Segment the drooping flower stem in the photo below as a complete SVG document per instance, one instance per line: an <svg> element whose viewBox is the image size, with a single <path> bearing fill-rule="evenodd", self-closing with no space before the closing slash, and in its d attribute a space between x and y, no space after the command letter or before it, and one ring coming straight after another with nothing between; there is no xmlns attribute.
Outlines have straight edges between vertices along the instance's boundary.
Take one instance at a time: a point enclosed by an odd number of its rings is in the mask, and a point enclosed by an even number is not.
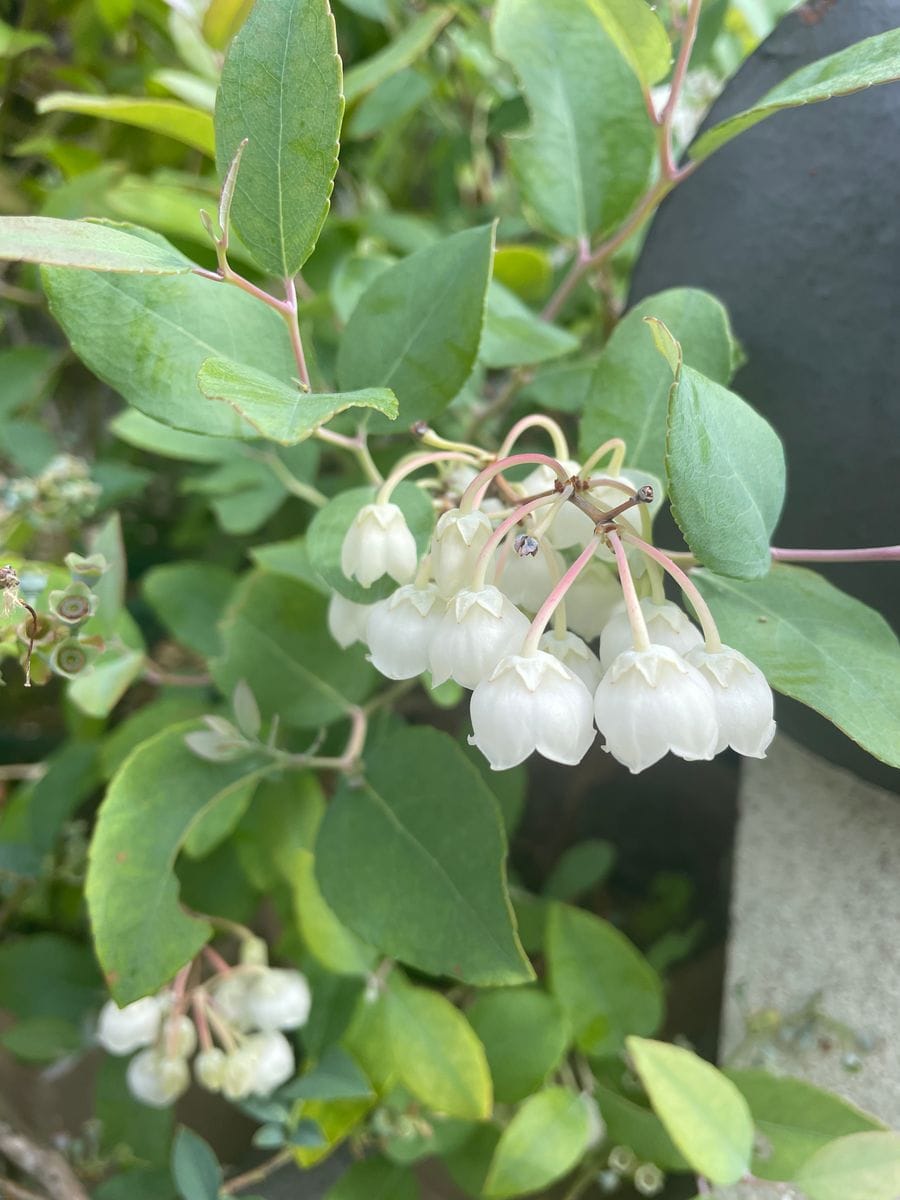
<svg viewBox="0 0 900 1200"><path fill-rule="evenodd" d="M540 641L554 612L564 596L594 555L601 542L601 536L595 535L587 544L581 553L569 567L551 591L535 616L523 645L522 654L526 656L537 652Z"/></svg>
<svg viewBox="0 0 900 1200"><path fill-rule="evenodd" d="M586 479L590 477L590 472L596 465L608 452L613 451L608 467L610 474L616 477L620 472L623 464L626 451L626 443L622 438L614 437L602 443L588 458L583 464L580 474L582 478Z"/></svg>
<svg viewBox="0 0 900 1200"><path fill-rule="evenodd" d="M569 458L569 449L567 440L561 426L553 419L541 414L533 414L523 418L512 426L503 441L497 453L498 459L508 456L512 448L522 435L530 428L544 428L550 435L556 457L564 460Z"/></svg>
<svg viewBox="0 0 900 1200"><path fill-rule="evenodd" d="M480 505L487 488L494 477L511 468L519 465L536 464L549 466L556 474L561 484L565 485L568 481L568 475L559 461L550 456L535 452L503 457L486 467L467 487L461 498L459 507L461 513L467 514Z"/></svg>
<svg viewBox="0 0 900 1200"><path fill-rule="evenodd" d="M391 473L382 485L375 498L375 504L385 504L389 502L393 491L404 478L423 467L431 465L439 462L452 461L478 466L479 462L470 454L454 450L425 453L416 455L399 464Z"/></svg>
<svg viewBox="0 0 900 1200"><path fill-rule="evenodd" d="M488 568L493 554L508 532L524 518L539 507L556 503L559 497L554 494L547 496L539 496L520 505L493 530L481 550L476 560L472 583L472 590L478 590L484 587Z"/></svg>
<svg viewBox="0 0 900 1200"><path fill-rule="evenodd" d="M719 653L722 647L720 635L711 611L699 590L684 571L679 567L662 551L632 534L625 532L623 536L625 540L639 548L645 555L656 562L676 581L690 601L696 613L702 627L706 643L706 650L710 653Z"/></svg>
<svg viewBox="0 0 900 1200"><path fill-rule="evenodd" d="M651 644L644 616L636 590L625 550L617 532L611 531L607 536L609 544L613 550L621 583L626 611L631 628L634 647L637 651L644 652L649 650Z"/></svg>

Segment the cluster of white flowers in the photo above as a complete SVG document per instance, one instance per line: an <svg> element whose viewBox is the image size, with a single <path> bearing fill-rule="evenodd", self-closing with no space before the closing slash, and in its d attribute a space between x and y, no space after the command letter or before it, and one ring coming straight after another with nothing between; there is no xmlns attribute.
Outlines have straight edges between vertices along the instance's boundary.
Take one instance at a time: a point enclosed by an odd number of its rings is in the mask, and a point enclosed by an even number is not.
<svg viewBox="0 0 900 1200"><path fill-rule="evenodd" d="M420 560L402 512L396 504L377 501L361 509L342 542L342 569L366 588L387 574L400 586L387 598L367 606L333 595L329 609L329 630L342 647L363 641L376 668L391 680L409 679L429 671L435 688L450 678L471 691L472 742L496 770L513 767L535 751L559 763L578 764L600 730L606 750L636 774L670 752L687 759L710 759L728 746L745 755L763 757L774 732L772 693L763 675L741 652L721 644L712 619L691 583L666 559L706 614L706 639L681 608L664 597L652 546L640 541L641 521L635 486L623 476L589 485L579 480L579 464L564 459L557 470L542 463L522 482L504 487L511 508L476 501L501 463L485 471L461 502L440 515L427 552ZM624 508L600 528L585 508L604 513ZM645 594L638 602L634 579ZM552 630L544 630L558 608ZM599 638L597 653L588 643Z"/></svg>
<svg viewBox="0 0 900 1200"><path fill-rule="evenodd" d="M312 998L305 977L296 971L249 964L221 973L194 991L194 1009L199 1024L180 1011L171 991L143 998L120 1009L111 999L103 1006L98 1023L98 1041L110 1054L122 1055L136 1053L127 1067L127 1086L136 1099L153 1107L166 1107L182 1096L190 1082L189 1060L201 1042L193 1064L195 1079L204 1087L235 1101L251 1095L267 1096L295 1073L293 1048L283 1032L306 1024ZM222 1045L212 1043L210 1026Z"/></svg>

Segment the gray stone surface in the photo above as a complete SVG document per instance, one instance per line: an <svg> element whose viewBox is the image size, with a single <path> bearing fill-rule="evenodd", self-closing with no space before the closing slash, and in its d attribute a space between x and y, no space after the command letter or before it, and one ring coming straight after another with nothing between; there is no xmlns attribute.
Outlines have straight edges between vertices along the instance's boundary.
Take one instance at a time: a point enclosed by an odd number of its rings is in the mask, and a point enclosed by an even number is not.
<svg viewBox="0 0 900 1200"><path fill-rule="evenodd" d="M721 1059L734 1065L763 1065L833 1090L900 1130L900 806L895 795L862 781L779 735L765 760L745 762L741 792Z"/></svg>

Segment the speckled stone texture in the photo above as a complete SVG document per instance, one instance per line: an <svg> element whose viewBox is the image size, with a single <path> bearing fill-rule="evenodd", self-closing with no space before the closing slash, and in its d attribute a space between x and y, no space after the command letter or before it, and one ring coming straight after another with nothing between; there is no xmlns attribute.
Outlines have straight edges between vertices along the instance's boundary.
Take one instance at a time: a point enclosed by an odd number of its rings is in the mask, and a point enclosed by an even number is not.
<svg viewBox="0 0 900 1200"><path fill-rule="evenodd" d="M900 810L896 796L825 762L780 733L764 761L746 760L743 773L732 899L732 921L726 984L722 1058L724 1062L742 1044L739 1066L753 1059L836 1092L900 1129ZM805 1015L775 1029L775 1014L800 1014L818 992L817 1010L850 1032L850 1042L841 1046L842 1028ZM872 1044L856 1072L848 1071L843 1061L847 1047L853 1052L853 1034ZM771 1010L770 1033L747 1038L747 1015Z"/></svg>

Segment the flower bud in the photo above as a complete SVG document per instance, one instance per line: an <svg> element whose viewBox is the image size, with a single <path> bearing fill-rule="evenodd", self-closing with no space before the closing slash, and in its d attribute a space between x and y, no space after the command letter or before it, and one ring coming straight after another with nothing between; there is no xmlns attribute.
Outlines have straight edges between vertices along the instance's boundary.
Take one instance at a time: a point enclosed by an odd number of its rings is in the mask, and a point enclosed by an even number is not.
<svg viewBox="0 0 900 1200"><path fill-rule="evenodd" d="M299 971L280 969L266 969L253 978L248 992L247 1011L253 1025L263 1031L293 1029L304 1025L308 1018L311 1005L310 989L304 976Z"/></svg>
<svg viewBox="0 0 900 1200"><path fill-rule="evenodd" d="M250 1046L249 1039L243 1046L227 1054L221 1077L221 1090L226 1098L233 1101L242 1099L256 1091L255 1085L257 1065L257 1054L254 1048Z"/></svg>
<svg viewBox="0 0 900 1200"><path fill-rule="evenodd" d="M685 655L704 642L702 635L680 607L667 600L659 603L645 596L640 602L650 640L653 645L667 646L680 655ZM632 630L628 616L624 608L611 616L601 633L599 657L604 669L608 668L621 652L634 649Z"/></svg>
<svg viewBox="0 0 900 1200"><path fill-rule="evenodd" d="M622 652L607 670L596 692L594 705L597 725L605 737L604 748L636 774L652 765L670 751L687 760L711 759L716 752L718 729L712 687L700 673L668 646L652 645L647 651L630 650Z"/></svg>
<svg viewBox="0 0 900 1200"><path fill-rule="evenodd" d="M355 603L335 591L330 598L327 611L327 627L333 639L344 649L348 648L356 642L365 642L366 623L372 606Z"/></svg>
<svg viewBox="0 0 900 1200"><path fill-rule="evenodd" d="M719 652L709 653L702 645L692 650L686 658L711 684L719 726L719 737L716 753L730 746L741 755L762 758L774 735L776 726L773 717L774 703L771 688L760 669L737 650L724 645Z"/></svg>
<svg viewBox="0 0 900 1200"><path fill-rule="evenodd" d="M365 637L370 649L369 659L384 676L396 680L412 678L425 671L429 664L429 649L433 638L437 632L445 605L433 583L422 587L407 583L389 597L370 607Z"/></svg>
<svg viewBox="0 0 900 1200"><path fill-rule="evenodd" d="M163 1108L175 1102L186 1090L191 1080L187 1064L183 1058L166 1056L155 1048L140 1051L129 1063L126 1074L127 1086L134 1097L142 1103L155 1108Z"/></svg>
<svg viewBox="0 0 900 1200"><path fill-rule="evenodd" d="M464 514L458 508L444 512L437 522L431 544L431 569L439 591L446 599L467 587L471 581L477 559L492 531L491 521L483 511L479 510Z"/></svg>
<svg viewBox="0 0 900 1200"><path fill-rule="evenodd" d="M253 1035L245 1040L245 1050L253 1056L254 1062L253 1085L252 1089L254 1093L264 1096L268 1095L292 1076L295 1068L293 1049L287 1038L280 1032L270 1031Z"/></svg>
<svg viewBox="0 0 900 1200"><path fill-rule="evenodd" d="M476 591L463 590L452 598L431 642L429 654L433 686L437 687L449 678L470 689L486 678L504 655L517 653L529 629L529 621L496 587L488 586Z"/></svg>
<svg viewBox="0 0 900 1200"><path fill-rule="evenodd" d="M194 1074L198 1082L209 1091L216 1092L221 1091L223 1084L227 1057L224 1051L216 1046L200 1052L194 1060Z"/></svg>
<svg viewBox="0 0 900 1200"><path fill-rule="evenodd" d="M565 630L561 636L555 631L548 631L541 638L540 649L556 658L581 680L592 695L602 679L603 671L598 658L583 640L574 633Z"/></svg>
<svg viewBox="0 0 900 1200"><path fill-rule="evenodd" d="M100 1045L112 1055L125 1055L154 1042L159 1032L163 1006L158 996L146 996L120 1009L112 999L104 1004L99 1017L97 1034Z"/></svg>
<svg viewBox="0 0 900 1200"><path fill-rule="evenodd" d="M356 578L362 587L366 588L386 574L400 584L408 582L415 573L418 555L415 540L407 525L405 516L399 506L393 503L375 504L366 504L359 510L346 534L342 545L341 564L344 575L351 579Z"/></svg>
<svg viewBox="0 0 900 1200"><path fill-rule="evenodd" d="M252 1027L252 1021L249 1014L248 1003L250 980L247 972L234 971L215 979L212 990L212 1000L218 1013L230 1024L239 1030L246 1030Z"/></svg>
<svg viewBox="0 0 900 1200"><path fill-rule="evenodd" d="M166 1053L178 1057L187 1058L192 1055L197 1045L197 1035L195 1027L192 1021L187 1015L182 1014L176 1017L170 1017L163 1022L161 1043Z"/></svg>
<svg viewBox="0 0 900 1200"><path fill-rule="evenodd" d="M615 572L595 558L583 569L565 595L566 621L568 627L589 643L599 635L622 601L622 591Z"/></svg>
<svg viewBox="0 0 900 1200"><path fill-rule="evenodd" d="M242 966L268 967L268 947L266 942L262 937L252 936L244 936L241 940L239 950L239 961Z"/></svg>
<svg viewBox="0 0 900 1200"><path fill-rule="evenodd" d="M539 651L530 655L513 654L503 658L488 678L480 682L473 692L470 710L473 728L469 741L483 753L494 770L508 769L523 761L534 751L553 761L574 765L580 761L594 740L591 695L581 680L552 655Z"/></svg>

